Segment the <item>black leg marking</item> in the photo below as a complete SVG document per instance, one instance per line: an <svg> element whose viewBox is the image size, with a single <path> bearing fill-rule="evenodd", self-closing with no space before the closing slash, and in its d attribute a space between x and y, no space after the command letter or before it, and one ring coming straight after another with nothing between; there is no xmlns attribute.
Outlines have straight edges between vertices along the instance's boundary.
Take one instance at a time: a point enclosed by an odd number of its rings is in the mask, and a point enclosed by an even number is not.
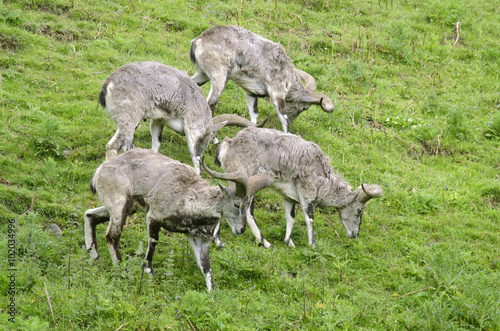
<svg viewBox="0 0 500 331"><path fill-rule="evenodd" d="M160 222L156 222L152 220L150 220L148 229L149 233L148 248L147 253L145 258L147 262L147 266L150 270L151 274L153 274L152 263L153 256L159 239L159 232L161 228L162 223Z"/></svg>
<svg viewBox="0 0 500 331"><path fill-rule="evenodd" d="M313 205L311 204L310 203L307 207L307 213L310 219L314 219L313 212Z"/></svg>
<svg viewBox="0 0 500 331"><path fill-rule="evenodd" d="M254 216L254 204L255 204L254 202L255 198L252 198L250 206L250 213L253 218Z"/></svg>
<svg viewBox="0 0 500 331"><path fill-rule="evenodd" d="M259 113L258 108L258 98L255 98L255 101L253 105L253 111L256 115L257 114Z"/></svg>
<svg viewBox="0 0 500 331"><path fill-rule="evenodd" d="M277 98L278 108L281 113L281 114L285 115L286 114L285 103L284 99L280 98Z"/></svg>

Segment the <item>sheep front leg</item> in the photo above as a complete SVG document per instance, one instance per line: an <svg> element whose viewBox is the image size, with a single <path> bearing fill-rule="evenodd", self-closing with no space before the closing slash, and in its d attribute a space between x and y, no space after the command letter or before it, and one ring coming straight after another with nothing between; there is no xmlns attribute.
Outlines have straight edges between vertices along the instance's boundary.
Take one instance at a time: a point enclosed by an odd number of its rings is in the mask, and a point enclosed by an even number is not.
<svg viewBox="0 0 500 331"><path fill-rule="evenodd" d="M292 229L295 222L295 202L292 201L287 199L284 199L284 205L286 221L286 232L285 236L284 241L287 245L291 247L295 247L295 245L292 239L291 238Z"/></svg>
<svg viewBox="0 0 500 331"><path fill-rule="evenodd" d="M288 131L288 118L286 114L286 110L285 95L284 93L279 93L275 95L273 93L270 97L271 101L272 102L281 124L283 132L287 133Z"/></svg>
<svg viewBox="0 0 500 331"><path fill-rule="evenodd" d="M307 228L309 245L313 247L316 241L315 237L314 226L314 221L313 208L312 203L304 204L300 203L303 210L304 217L306 224Z"/></svg>
<svg viewBox="0 0 500 331"><path fill-rule="evenodd" d="M209 257L209 248L212 240L207 240L201 237L197 237L187 234L187 239L192 247L196 260L197 264L201 270L203 274L205 279L208 292L211 292L213 289L213 283Z"/></svg>
<svg viewBox="0 0 500 331"><path fill-rule="evenodd" d="M313 206L312 202L306 200L300 191L301 190L297 190L300 205L303 213L307 228L309 245L313 247L316 241L315 237L314 228L314 223Z"/></svg>
<svg viewBox="0 0 500 331"><path fill-rule="evenodd" d="M159 232L161 228L161 222L154 220L148 215L147 218L148 243L147 253L146 251L145 259L147 263L143 264L144 271L147 273L152 274L154 273L152 266L152 261L153 257L159 238Z"/></svg>
<svg viewBox="0 0 500 331"><path fill-rule="evenodd" d="M106 207L102 206L97 208L87 210L84 215L85 241L86 249L89 253L90 258L94 260L98 258L96 239L96 226L101 223L109 221L110 217L109 213Z"/></svg>
<svg viewBox="0 0 500 331"><path fill-rule="evenodd" d="M198 174L201 174L200 162L201 158L200 143L202 138L201 135L193 130L185 129L185 132L188 149L192 159L194 169L196 170Z"/></svg>
<svg viewBox="0 0 500 331"><path fill-rule="evenodd" d="M223 242L221 241L220 236L220 231L221 221L219 221L216 226L214 230L214 234L213 235L214 239L213 240L215 244L218 248L223 249L225 246Z"/></svg>
<svg viewBox="0 0 500 331"><path fill-rule="evenodd" d="M251 203L250 208L247 209L247 223L259 244L260 244L266 248L268 248L272 246L262 235L254 220L254 197L251 198Z"/></svg>

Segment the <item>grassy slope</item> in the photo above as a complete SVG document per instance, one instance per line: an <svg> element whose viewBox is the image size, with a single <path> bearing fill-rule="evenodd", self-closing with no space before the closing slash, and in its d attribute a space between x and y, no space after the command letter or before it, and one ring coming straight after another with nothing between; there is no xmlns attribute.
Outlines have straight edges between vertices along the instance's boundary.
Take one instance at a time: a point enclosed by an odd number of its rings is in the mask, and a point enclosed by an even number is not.
<svg viewBox="0 0 500 331"><path fill-rule="evenodd" d="M55 329L46 297L49 293L57 329L165 329L169 328L198 329L334 329L500 329L499 254L500 211L499 154L500 141L499 88L500 27L496 2L386 1L319 1L222 1L108 1L104 2L19 0L0 3L0 228L0 250L7 255L7 219L17 219L17 324L10 324L5 310L0 310L0 324L15 329ZM97 105L97 95L103 80L119 66L133 61L156 60L195 73L188 57L189 41L213 24L239 24L283 44L296 65L316 77L319 90L333 97L337 110L330 116L314 106L293 123L291 131L318 143L353 187L361 183L378 183L386 190L383 198L369 203L359 238L347 240L335 210L316 211L317 247L309 248L301 214L294 229L295 250L284 246L284 217L280 197L271 192L259 193L255 214L264 236L275 246L268 250L255 246L251 232L235 238L225 225L222 234L227 249L210 251L216 291L207 295L203 279L182 235L163 234L155 260L157 275L142 278L140 266L146 242L143 215L131 217L121 241L126 258L118 268L111 265L104 241L104 225L99 228L101 260L90 264L83 249L83 211L100 203L87 189L93 170L102 162L107 141L114 135L115 124ZM243 93L230 81L216 111L246 115ZM161 152L190 164L184 138L166 130ZM136 146L150 147L150 138L146 123L136 133ZM8 289L7 261L2 258L0 280L2 297ZM41 230L49 223L58 223L65 233L60 239ZM263 101L259 103L262 115L274 113L271 105ZM236 129L224 128L220 136L233 136ZM456 22L461 21L460 37L456 45ZM281 127L273 116L268 127ZM212 159L215 149L212 145L206 153Z"/></svg>

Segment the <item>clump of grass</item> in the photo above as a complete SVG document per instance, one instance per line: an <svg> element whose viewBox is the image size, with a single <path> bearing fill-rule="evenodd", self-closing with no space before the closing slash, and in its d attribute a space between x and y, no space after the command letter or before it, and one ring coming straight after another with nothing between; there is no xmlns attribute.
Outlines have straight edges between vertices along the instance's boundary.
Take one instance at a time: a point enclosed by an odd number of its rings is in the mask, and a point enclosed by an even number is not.
<svg viewBox="0 0 500 331"><path fill-rule="evenodd" d="M459 140L467 140L470 138L471 134L470 128L468 126L466 116L464 111L460 108L451 109L448 113L449 119L449 132L451 136Z"/></svg>
<svg viewBox="0 0 500 331"><path fill-rule="evenodd" d="M431 23L443 26L452 27L458 21L463 21L463 17L467 11L467 3L463 1L433 1L426 5L426 20Z"/></svg>
<svg viewBox="0 0 500 331"><path fill-rule="evenodd" d="M342 79L349 87L362 93L368 85L368 74L366 65L360 61L356 59L351 59L347 61L347 62L345 67L340 70Z"/></svg>
<svg viewBox="0 0 500 331"><path fill-rule="evenodd" d="M53 157L58 158L63 156L63 151L67 144L64 138L62 138L63 130L58 119L45 116L42 120L38 127L37 133L32 139L32 145L35 151L34 155L38 157Z"/></svg>
<svg viewBox="0 0 500 331"><path fill-rule="evenodd" d="M488 139L499 139L500 137L500 112L499 112L489 121L485 123L486 129L487 130L483 131L484 136Z"/></svg>
<svg viewBox="0 0 500 331"><path fill-rule="evenodd" d="M425 99L423 104L422 109L425 113L434 114L438 113L440 111L440 107L439 98L436 94L429 94Z"/></svg>

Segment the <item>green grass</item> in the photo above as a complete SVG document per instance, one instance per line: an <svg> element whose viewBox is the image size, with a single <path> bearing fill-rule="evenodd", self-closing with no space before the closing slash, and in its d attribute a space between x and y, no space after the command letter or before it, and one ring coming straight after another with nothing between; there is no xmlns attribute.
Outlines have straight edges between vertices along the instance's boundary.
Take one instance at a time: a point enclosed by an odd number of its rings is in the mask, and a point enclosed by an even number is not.
<svg viewBox="0 0 500 331"><path fill-rule="evenodd" d="M256 330L304 329L317 330L500 330L500 171L500 47L498 3L494 1L291 1L136 1L21 0L0 2L0 252L5 255L0 260L0 330L166 330ZM117 126L98 105L97 96L103 80L119 66L134 61L155 60L194 74L189 58L189 42L207 28L217 24L238 24L282 44L297 67L315 76L319 91L332 97L337 107L332 115L312 106L291 124L291 131L319 144L335 168L355 187L362 183L380 184L385 197L369 202L358 239L348 240L333 208L315 212L316 248L308 248L306 231L300 211L293 234L294 250L284 245L285 221L281 197L270 191L260 192L256 200L256 220L264 236L274 245L268 250L256 245L250 230L236 238L225 223L221 234L227 248L210 250L215 290L207 294L204 281L184 236L163 232L154 260L155 276L142 275L141 265L147 243L143 213L130 217L122 236L123 263L113 267L104 240L105 225L98 226L100 260L91 263L84 248L83 211L101 204L89 191L89 182L95 168L104 160L105 147ZM10 323L7 306L9 301L8 220L16 220L16 319ZM247 116L243 91L230 81L215 111ZM191 164L184 137L165 129L161 152L186 163ZM136 146L149 148L151 144L147 122L136 131ZM52 222L62 227L63 237L55 237L43 229ZM275 113L271 104L263 100L259 104L262 116ZM235 128L222 128L219 138L236 134ZM205 151L209 164L213 164L214 146ZM281 129L274 115L266 126ZM461 21L458 40L456 21Z"/></svg>

